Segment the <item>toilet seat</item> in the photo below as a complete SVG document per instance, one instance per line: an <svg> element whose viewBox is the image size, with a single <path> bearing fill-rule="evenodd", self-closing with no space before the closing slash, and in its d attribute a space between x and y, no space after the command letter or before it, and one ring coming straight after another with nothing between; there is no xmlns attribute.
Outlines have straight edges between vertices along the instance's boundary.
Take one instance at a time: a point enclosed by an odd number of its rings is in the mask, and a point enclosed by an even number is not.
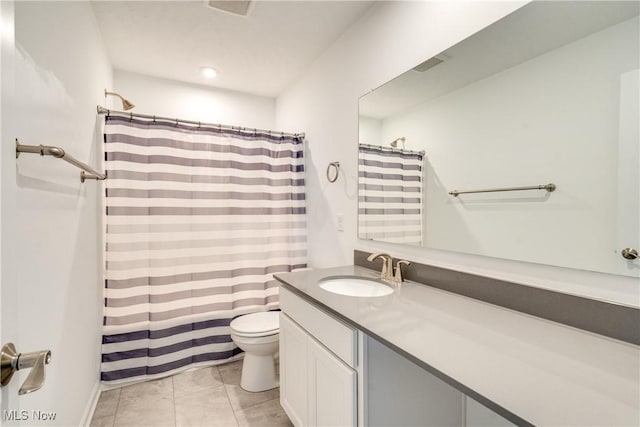
<svg viewBox="0 0 640 427"><path fill-rule="evenodd" d="M232 334L242 337L261 337L279 334L279 312L275 311L248 314L240 316L232 321L230 324Z"/></svg>

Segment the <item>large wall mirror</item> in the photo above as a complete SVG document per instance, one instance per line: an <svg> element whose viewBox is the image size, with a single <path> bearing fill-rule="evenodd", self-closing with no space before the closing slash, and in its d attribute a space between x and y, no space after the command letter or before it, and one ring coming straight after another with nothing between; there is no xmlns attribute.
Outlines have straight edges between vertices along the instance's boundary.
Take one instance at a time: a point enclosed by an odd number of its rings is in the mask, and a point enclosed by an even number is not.
<svg viewBox="0 0 640 427"><path fill-rule="evenodd" d="M467 39L420 64L360 99L359 142L359 213L358 230L360 239L384 241L636 277L640 277L640 259L626 260L621 251L628 247L640 250L639 45L639 1L541 1L528 4ZM471 190L505 190L500 191L464 193ZM536 187L531 190L513 190L517 187Z"/></svg>

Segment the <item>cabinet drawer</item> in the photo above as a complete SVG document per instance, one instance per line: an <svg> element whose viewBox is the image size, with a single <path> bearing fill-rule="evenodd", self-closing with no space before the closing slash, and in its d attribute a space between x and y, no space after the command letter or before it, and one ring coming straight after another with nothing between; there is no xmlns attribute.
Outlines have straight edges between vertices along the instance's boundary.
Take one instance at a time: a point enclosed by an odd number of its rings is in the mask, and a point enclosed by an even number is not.
<svg viewBox="0 0 640 427"><path fill-rule="evenodd" d="M357 335L356 330L329 314L323 311L312 304L304 300L282 286L280 288L280 307L288 316L294 320L312 336L320 342L348 365L355 368L357 365L357 353L356 349L357 341Z"/></svg>

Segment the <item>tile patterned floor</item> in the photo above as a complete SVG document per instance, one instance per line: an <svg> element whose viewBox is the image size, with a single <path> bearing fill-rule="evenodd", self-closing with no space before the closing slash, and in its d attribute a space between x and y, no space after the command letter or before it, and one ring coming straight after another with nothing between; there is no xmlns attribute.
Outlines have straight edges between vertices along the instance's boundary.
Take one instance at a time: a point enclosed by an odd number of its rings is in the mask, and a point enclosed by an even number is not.
<svg viewBox="0 0 640 427"><path fill-rule="evenodd" d="M118 389L102 392L91 423L91 427L151 426L156 427L204 426L218 427L244 426L251 427L261 426L288 427L293 426L279 404L279 389L256 393L244 391L240 386L242 360L232 363L185 372L166 378L128 386Z"/></svg>

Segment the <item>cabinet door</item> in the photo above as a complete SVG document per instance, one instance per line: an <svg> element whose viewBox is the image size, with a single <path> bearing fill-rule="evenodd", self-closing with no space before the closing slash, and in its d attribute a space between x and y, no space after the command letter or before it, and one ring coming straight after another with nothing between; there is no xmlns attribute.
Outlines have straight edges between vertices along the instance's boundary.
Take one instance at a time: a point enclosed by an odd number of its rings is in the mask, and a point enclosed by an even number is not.
<svg viewBox="0 0 640 427"><path fill-rule="evenodd" d="M307 333L284 314L280 312L280 399L281 405L294 425L299 427L308 425L307 394L308 396L307 367Z"/></svg>
<svg viewBox="0 0 640 427"><path fill-rule="evenodd" d="M309 419L309 426L356 426L356 372L345 364L325 348L313 339L309 337L308 345Z"/></svg>

